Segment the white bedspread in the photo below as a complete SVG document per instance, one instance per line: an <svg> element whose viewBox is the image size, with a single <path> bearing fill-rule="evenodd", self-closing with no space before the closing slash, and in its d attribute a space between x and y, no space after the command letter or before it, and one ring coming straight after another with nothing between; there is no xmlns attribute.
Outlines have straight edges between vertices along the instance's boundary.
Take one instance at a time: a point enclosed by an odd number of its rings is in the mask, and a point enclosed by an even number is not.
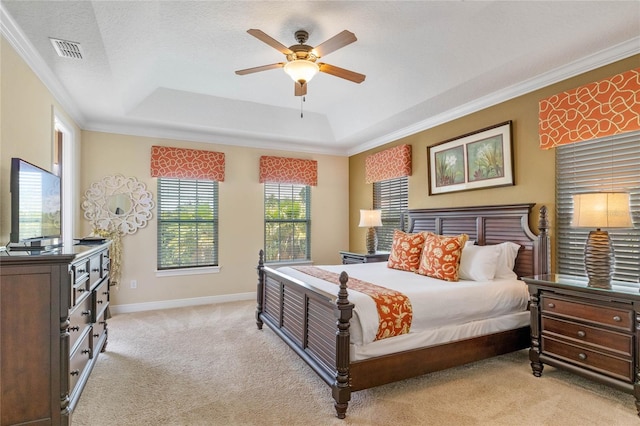
<svg viewBox="0 0 640 426"><path fill-rule="evenodd" d="M409 297L413 308L413 319L409 335L421 333L430 330L454 327L502 316L526 311L529 297L526 284L519 280L497 280L484 282L470 281L448 282L430 278L414 273L396 270L387 267L385 262L376 263L318 266L323 269L339 273L345 271L352 277L399 291ZM375 303L369 296L349 289L349 300L355 304L354 313L350 328L352 344L359 346L366 345L374 341L378 327L378 315ZM297 271L289 267L283 267L278 270L331 294L337 294L339 286Z"/></svg>

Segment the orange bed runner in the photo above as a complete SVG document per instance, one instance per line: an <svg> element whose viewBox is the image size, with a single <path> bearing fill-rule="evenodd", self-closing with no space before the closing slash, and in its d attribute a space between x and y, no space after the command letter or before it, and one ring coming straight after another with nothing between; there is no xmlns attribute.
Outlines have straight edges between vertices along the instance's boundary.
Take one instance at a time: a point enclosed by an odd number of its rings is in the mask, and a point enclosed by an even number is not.
<svg viewBox="0 0 640 426"><path fill-rule="evenodd" d="M380 340L385 338L408 333L412 322L412 307L409 298L400 292L350 277L348 281L348 288L365 294L371 297L376 304L379 318L379 325L377 334L375 340ZM303 273L326 281L334 284L339 285L339 274L321 269L313 266L300 266L292 268Z"/></svg>

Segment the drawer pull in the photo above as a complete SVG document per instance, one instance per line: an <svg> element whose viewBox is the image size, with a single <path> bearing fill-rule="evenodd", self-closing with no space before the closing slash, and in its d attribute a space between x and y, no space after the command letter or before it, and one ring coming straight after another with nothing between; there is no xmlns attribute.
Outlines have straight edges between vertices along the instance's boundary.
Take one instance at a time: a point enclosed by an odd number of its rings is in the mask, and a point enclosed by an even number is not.
<svg viewBox="0 0 640 426"><path fill-rule="evenodd" d="M102 292L103 295L107 295L110 293L107 291Z"/></svg>
<svg viewBox="0 0 640 426"><path fill-rule="evenodd" d="M549 303L548 306L550 308L555 308L555 304L553 303Z"/></svg>
<svg viewBox="0 0 640 426"><path fill-rule="evenodd" d="M91 311L89 310L84 310L86 311L82 311L81 314L83 316L87 316L91 315Z"/></svg>
<svg viewBox="0 0 640 426"><path fill-rule="evenodd" d="M104 302L101 300L97 300L96 302L97 304L101 304Z"/></svg>
<svg viewBox="0 0 640 426"><path fill-rule="evenodd" d="M78 370L74 370L70 372L70 375L73 376L79 375L80 371Z"/></svg>
<svg viewBox="0 0 640 426"><path fill-rule="evenodd" d="M85 349L80 353L85 354L86 354L90 353L90 349Z"/></svg>
<svg viewBox="0 0 640 426"><path fill-rule="evenodd" d="M621 317L616 315L616 316L613 317L613 321L617 322L621 322Z"/></svg>
<svg viewBox="0 0 640 426"><path fill-rule="evenodd" d="M85 269L79 269L76 271L80 274L82 274L86 273L86 270Z"/></svg>
<svg viewBox="0 0 640 426"><path fill-rule="evenodd" d="M78 287L77 292L81 293L86 291L87 290L83 288L79 288Z"/></svg>
<svg viewBox="0 0 640 426"><path fill-rule="evenodd" d="M106 323L106 321L100 321L99 324L101 325L105 325Z"/></svg>
<svg viewBox="0 0 640 426"><path fill-rule="evenodd" d="M79 331L79 326L71 326L73 327L69 327L69 331Z"/></svg>
<svg viewBox="0 0 640 426"><path fill-rule="evenodd" d="M579 353L578 356L579 359L584 361L585 360L587 359L587 355L583 353Z"/></svg>
<svg viewBox="0 0 640 426"><path fill-rule="evenodd" d="M586 336L586 333L584 331L580 330L577 333L578 337L581 337L582 338Z"/></svg>

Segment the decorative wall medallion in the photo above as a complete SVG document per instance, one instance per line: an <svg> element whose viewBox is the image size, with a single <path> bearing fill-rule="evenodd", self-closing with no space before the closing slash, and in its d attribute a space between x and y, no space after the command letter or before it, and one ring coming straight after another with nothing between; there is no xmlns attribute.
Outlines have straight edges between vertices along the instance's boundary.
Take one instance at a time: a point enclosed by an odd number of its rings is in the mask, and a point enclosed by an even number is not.
<svg viewBox="0 0 640 426"><path fill-rule="evenodd" d="M146 190L145 184L132 177L125 177L121 175L105 176L101 181L93 183L85 193L82 208L84 212L84 217L92 223L94 229L101 230L115 231L121 234L134 234L138 228L143 228L152 217L152 210L155 205L150 192Z"/></svg>

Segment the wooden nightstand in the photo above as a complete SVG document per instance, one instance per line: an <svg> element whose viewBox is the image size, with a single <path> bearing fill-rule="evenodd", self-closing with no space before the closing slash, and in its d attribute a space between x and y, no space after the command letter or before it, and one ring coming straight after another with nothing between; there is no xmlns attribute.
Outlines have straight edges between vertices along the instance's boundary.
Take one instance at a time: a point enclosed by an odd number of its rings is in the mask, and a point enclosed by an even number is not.
<svg viewBox="0 0 640 426"><path fill-rule="evenodd" d="M389 254L388 252L378 252L373 254L351 253L353 252L339 251L342 259L342 264L366 263L379 262L385 262L388 260Z"/></svg>
<svg viewBox="0 0 640 426"><path fill-rule="evenodd" d="M604 289L588 287L586 278L566 275L552 274L522 278L528 285L531 301L531 345L529 356L534 376L541 377L544 363L564 369L615 387L635 396L637 410L640 417L640 284L614 281L611 289Z"/></svg>

